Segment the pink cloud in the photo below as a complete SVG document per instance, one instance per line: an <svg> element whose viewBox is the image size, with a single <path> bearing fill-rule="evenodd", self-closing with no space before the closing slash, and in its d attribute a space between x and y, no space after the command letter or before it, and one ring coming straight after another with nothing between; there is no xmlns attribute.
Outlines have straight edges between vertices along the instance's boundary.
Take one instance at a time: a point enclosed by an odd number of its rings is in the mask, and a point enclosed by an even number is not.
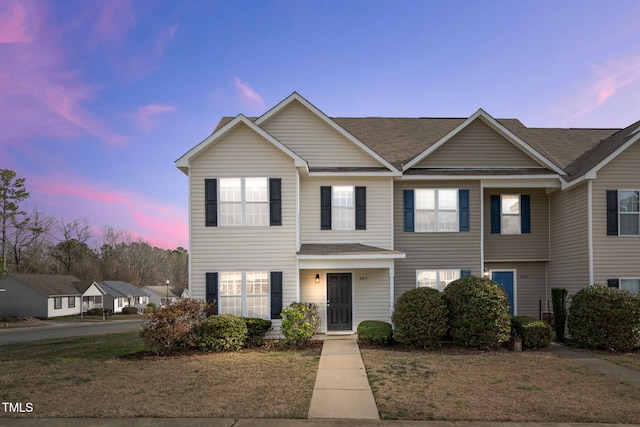
<svg viewBox="0 0 640 427"><path fill-rule="evenodd" d="M0 43L18 43L27 42L31 40L29 32L29 18L27 10L24 4L18 1L5 1L0 4Z"/></svg>
<svg viewBox="0 0 640 427"><path fill-rule="evenodd" d="M242 81L237 77L234 80L235 86L242 100L247 103L250 107L261 110L265 108L265 103L262 97L256 92L246 83Z"/></svg>
<svg viewBox="0 0 640 427"><path fill-rule="evenodd" d="M107 44L114 47L121 46L128 32L135 27L136 19L131 2L128 0L108 0L101 2L101 11L94 29L92 40L92 44Z"/></svg>
<svg viewBox="0 0 640 427"><path fill-rule="evenodd" d="M156 116L167 113L175 111L175 107L169 105L161 104L152 104L140 107L139 106L135 119L137 126L146 131L153 129L157 124Z"/></svg>
<svg viewBox="0 0 640 427"><path fill-rule="evenodd" d="M79 176L68 174L43 177L30 177L28 186L31 196L28 202L47 214L66 221L86 217L93 228L97 229L105 225L110 225L127 231L152 245L166 249L174 249L179 246L188 247L188 234L187 209L137 193L115 190L108 185L89 182ZM94 232L93 241L100 236ZM69 217L75 211L77 215Z"/></svg>

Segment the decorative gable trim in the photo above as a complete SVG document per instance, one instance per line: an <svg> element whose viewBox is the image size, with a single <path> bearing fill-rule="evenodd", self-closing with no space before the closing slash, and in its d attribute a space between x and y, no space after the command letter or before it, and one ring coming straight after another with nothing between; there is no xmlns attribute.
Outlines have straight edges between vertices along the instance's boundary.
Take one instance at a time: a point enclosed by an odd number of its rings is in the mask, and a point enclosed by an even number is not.
<svg viewBox="0 0 640 427"><path fill-rule="evenodd" d="M217 142L238 126L244 125L255 132L260 136L290 157L293 160L296 167L308 168L307 162L279 141L258 126L253 122L243 115L239 114L235 118L194 147L174 162L176 166L187 175L190 167L190 160L196 156L202 151Z"/></svg>
<svg viewBox="0 0 640 427"><path fill-rule="evenodd" d="M447 134L434 144L407 163L403 168L403 172L413 167L450 140L477 119L481 119L486 124L500 135L505 138L546 168L552 170L558 174L563 176L567 174L552 162L496 120L490 115L480 108L471 116Z"/></svg>
<svg viewBox="0 0 640 427"><path fill-rule="evenodd" d="M256 126L261 126L266 123L274 117L288 105L293 101L297 101L337 132L356 146L361 150L370 156L392 172L394 176L400 176L401 172L390 163L339 125L333 120L312 104L296 92L293 93L267 112L254 121Z"/></svg>

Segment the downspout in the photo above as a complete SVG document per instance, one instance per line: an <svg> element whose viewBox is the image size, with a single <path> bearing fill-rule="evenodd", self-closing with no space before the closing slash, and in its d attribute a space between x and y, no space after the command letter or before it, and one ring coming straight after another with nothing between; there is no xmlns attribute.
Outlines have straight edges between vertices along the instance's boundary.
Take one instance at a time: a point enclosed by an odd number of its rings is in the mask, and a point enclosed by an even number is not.
<svg viewBox="0 0 640 427"><path fill-rule="evenodd" d="M480 182L480 277L484 277L484 270L485 266L484 259L484 184L482 179Z"/></svg>
<svg viewBox="0 0 640 427"><path fill-rule="evenodd" d="M593 222L592 199L592 184L593 180L589 179L587 188L588 194L588 252L589 274L589 284L591 287L594 283L594 263L593 240Z"/></svg>
<svg viewBox="0 0 640 427"><path fill-rule="evenodd" d="M193 260L192 251L193 246L192 243L192 173L191 166L189 160L188 177L188 204L189 208L188 213L188 228L189 232L188 241L189 248L187 256L188 256L188 285L189 295L192 299L194 294L193 291L192 284L193 280L192 267ZM205 295L206 293L206 284L205 286ZM103 303L103 309L104 307L104 302ZM206 300L206 294L205 297Z"/></svg>

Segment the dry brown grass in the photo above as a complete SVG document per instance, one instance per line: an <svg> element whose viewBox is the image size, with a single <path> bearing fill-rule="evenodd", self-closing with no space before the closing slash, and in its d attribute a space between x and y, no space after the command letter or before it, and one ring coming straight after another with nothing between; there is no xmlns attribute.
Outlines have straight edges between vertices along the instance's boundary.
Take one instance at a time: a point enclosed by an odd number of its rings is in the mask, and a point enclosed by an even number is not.
<svg viewBox="0 0 640 427"><path fill-rule="evenodd" d="M552 353L543 351L518 353L500 350L492 352L460 351L408 352L386 349L362 348L362 355L381 416L387 419L414 419L494 421L635 423L640 420L640 389L579 366Z"/></svg>
<svg viewBox="0 0 640 427"><path fill-rule="evenodd" d="M78 338L48 343L19 344L0 347L0 400L12 402L32 402L34 410L28 417L215 417L306 418L316 375L320 352L320 348L298 351L247 351L231 353L197 354L169 357L119 357L128 352L139 351L142 347L136 332Z"/></svg>

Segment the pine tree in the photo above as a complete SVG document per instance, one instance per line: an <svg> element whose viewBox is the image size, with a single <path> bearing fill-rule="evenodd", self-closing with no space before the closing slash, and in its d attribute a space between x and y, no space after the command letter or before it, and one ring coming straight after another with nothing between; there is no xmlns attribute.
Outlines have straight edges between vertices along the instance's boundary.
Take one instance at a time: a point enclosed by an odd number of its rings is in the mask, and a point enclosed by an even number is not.
<svg viewBox="0 0 640 427"><path fill-rule="evenodd" d="M18 203L29 197L30 193L25 190L25 178L16 178L17 173L9 169L0 169L0 232L2 255L2 263L0 266L0 275L6 273L7 235L10 219L15 218L16 215L22 215L26 213L20 210Z"/></svg>

